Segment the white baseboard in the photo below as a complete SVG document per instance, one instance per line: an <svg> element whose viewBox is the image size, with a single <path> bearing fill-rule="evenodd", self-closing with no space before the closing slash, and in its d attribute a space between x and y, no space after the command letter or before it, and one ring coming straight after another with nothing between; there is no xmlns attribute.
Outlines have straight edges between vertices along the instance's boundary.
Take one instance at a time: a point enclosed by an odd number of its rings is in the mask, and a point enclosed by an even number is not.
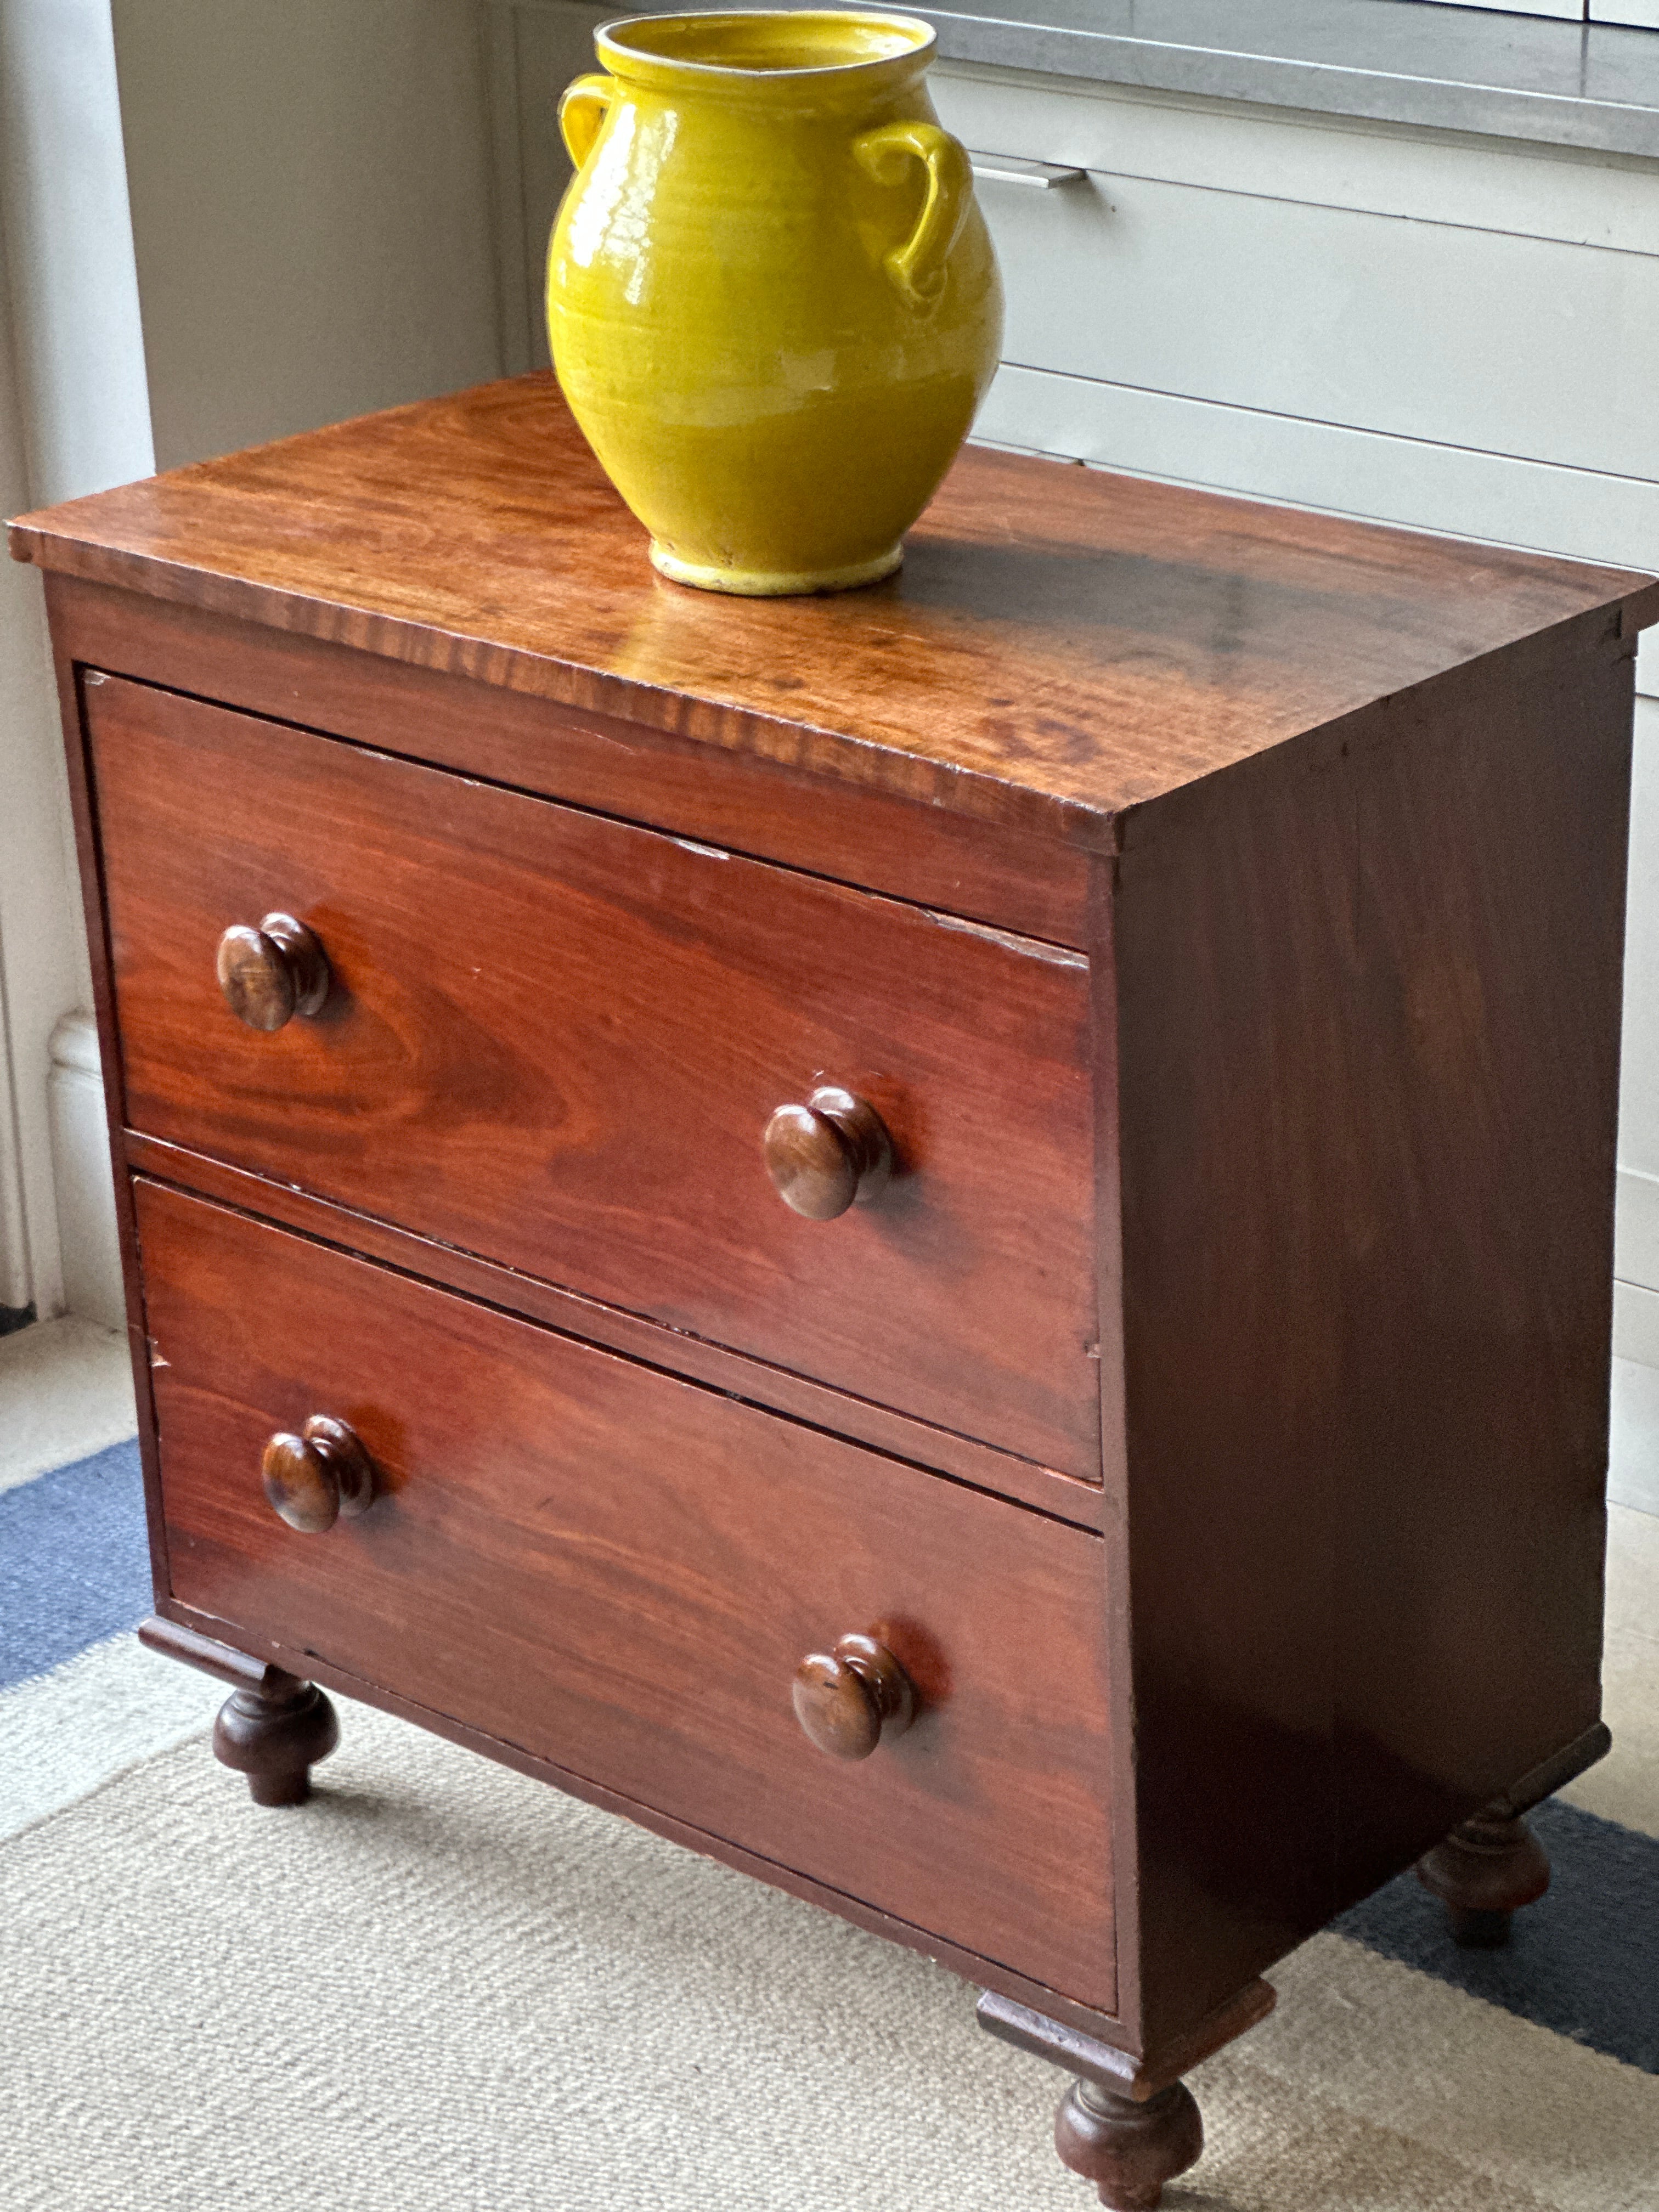
<svg viewBox="0 0 1659 2212"><path fill-rule="evenodd" d="M1659 1292L1635 1282L1616 1279L1614 1285L1608 1496L1611 1502L1659 1515ZM1622 1212L1627 1176L1623 1170L1620 1179Z"/></svg>
<svg viewBox="0 0 1659 2212"><path fill-rule="evenodd" d="M1614 1277L1623 1282L1659 1289L1659 1176L1623 1165L1617 1173Z"/></svg>
<svg viewBox="0 0 1659 2212"><path fill-rule="evenodd" d="M1659 1370L1659 1293L1643 1284L1616 1278L1613 1287L1613 1354L1616 1358Z"/></svg>
<svg viewBox="0 0 1659 2212"><path fill-rule="evenodd" d="M65 1305L67 1311L112 1329L125 1329L125 1313L98 1039L91 1015L77 1012L62 1018L52 1035L48 1100Z"/></svg>
<svg viewBox="0 0 1659 2212"><path fill-rule="evenodd" d="M1659 1516L1659 1367L1615 1356L1613 1363L1612 1410L1607 1496L1611 1502Z"/></svg>

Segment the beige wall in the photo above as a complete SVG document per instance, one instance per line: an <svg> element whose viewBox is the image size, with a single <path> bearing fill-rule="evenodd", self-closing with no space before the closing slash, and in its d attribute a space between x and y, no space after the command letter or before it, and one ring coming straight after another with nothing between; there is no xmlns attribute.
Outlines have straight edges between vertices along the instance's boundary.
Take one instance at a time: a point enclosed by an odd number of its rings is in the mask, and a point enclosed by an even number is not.
<svg viewBox="0 0 1659 2212"><path fill-rule="evenodd" d="M481 12L472 0L114 0L112 14L156 461L163 468L499 374L501 351Z"/></svg>

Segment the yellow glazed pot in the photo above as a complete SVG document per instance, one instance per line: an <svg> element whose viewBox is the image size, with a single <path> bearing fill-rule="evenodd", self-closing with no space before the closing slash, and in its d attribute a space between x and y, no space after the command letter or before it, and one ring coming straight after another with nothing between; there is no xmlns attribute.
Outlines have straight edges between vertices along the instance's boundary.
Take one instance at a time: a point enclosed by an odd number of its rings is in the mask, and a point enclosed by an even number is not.
<svg viewBox="0 0 1659 2212"><path fill-rule="evenodd" d="M547 301L551 357L573 413L622 496L651 533L651 559L665 575L705 588L755 595L827 591L875 580L899 565L902 535L929 500L969 429L999 357L1002 314L1000 283L963 148L939 126L923 80L935 40L927 25L901 15L793 12L635 17L601 27L595 46L610 74L580 77L563 94L559 119L577 173L560 207L549 251Z"/></svg>

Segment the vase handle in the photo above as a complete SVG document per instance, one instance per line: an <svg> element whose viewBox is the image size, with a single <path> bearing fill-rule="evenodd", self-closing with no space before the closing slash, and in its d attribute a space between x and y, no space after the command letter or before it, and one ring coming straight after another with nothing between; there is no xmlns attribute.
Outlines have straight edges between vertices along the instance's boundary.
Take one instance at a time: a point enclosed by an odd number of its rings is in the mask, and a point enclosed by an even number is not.
<svg viewBox="0 0 1659 2212"><path fill-rule="evenodd" d="M892 185L901 182L911 160L922 161L927 172L927 191L921 214L908 238L883 257L885 271L909 307L924 313L937 306L946 283L945 262L959 235L972 202L972 175L968 154L959 142L938 125L921 120L901 120L878 126L854 140L853 150L862 167L879 185Z"/></svg>
<svg viewBox="0 0 1659 2212"><path fill-rule="evenodd" d="M575 169L580 171L591 153L617 90L616 80L603 73L591 73L574 79L562 94L556 113L564 143Z"/></svg>

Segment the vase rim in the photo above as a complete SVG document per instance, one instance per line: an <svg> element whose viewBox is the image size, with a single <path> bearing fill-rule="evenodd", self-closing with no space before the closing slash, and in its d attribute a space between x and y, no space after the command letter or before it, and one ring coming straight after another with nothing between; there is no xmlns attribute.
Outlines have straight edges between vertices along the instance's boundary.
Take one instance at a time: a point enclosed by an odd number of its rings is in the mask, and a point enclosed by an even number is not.
<svg viewBox="0 0 1659 2212"><path fill-rule="evenodd" d="M763 94L768 86L810 88L814 83L850 80L865 83L885 75L901 80L928 64L938 40L932 25L899 12L838 9L690 10L617 18L599 27L593 35L599 58L618 78L651 87L702 84L711 89ZM723 40L729 58L717 58Z"/></svg>

